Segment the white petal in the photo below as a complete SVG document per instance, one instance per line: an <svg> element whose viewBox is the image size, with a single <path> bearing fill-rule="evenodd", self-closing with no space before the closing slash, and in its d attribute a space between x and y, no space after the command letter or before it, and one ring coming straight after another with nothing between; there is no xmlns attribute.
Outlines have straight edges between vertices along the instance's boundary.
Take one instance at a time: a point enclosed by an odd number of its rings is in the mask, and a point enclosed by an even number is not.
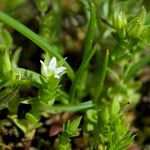
<svg viewBox="0 0 150 150"><path fill-rule="evenodd" d="M58 79L60 78L60 76L56 74L53 76Z"/></svg>
<svg viewBox="0 0 150 150"><path fill-rule="evenodd" d="M50 60L49 64L48 68L50 69L48 70L55 70L57 65L57 62L56 57L54 57Z"/></svg>
<svg viewBox="0 0 150 150"><path fill-rule="evenodd" d="M55 73L58 75L65 71L66 69L66 67L58 67L57 69L56 67Z"/></svg>
<svg viewBox="0 0 150 150"><path fill-rule="evenodd" d="M47 67L43 61L41 59L40 62L42 64L42 68L45 75L47 75L48 72Z"/></svg>

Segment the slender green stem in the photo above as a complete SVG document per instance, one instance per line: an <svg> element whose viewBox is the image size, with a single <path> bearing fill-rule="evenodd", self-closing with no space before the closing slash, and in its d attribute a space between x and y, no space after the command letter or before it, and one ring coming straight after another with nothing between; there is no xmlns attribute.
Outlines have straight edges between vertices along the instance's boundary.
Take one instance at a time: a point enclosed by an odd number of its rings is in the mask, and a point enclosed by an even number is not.
<svg viewBox="0 0 150 150"><path fill-rule="evenodd" d="M147 64L150 62L150 56L148 55L143 58L145 59L140 60L140 61L133 64L131 62L124 74L124 82L126 82L132 77L136 75L138 71L142 68Z"/></svg>
<svg viewBox="0 0 150 150"><path fill-rule="evenodd" d="M102 72L101 78L99 83L98 86L94 101L95 101L95 104L97 102L101 94L103 87L104 81L106 76L108 63L109 59L109 51L107 50L105 58L103 67Z"/></svg>
<svg viewBox="0 0 150 150"><path fill-rule="evenodd" d="M120 80L120 79L117 73L112 70L113 69L107 68L108 72L114 77L117 82L121 81Z"/></svg>
<svg viewBox="0 0 150 150"><path fill-rule="evenodd" d="M82 78L84 74L89 63L89 62L93 56L96 50L96 47L94 47L91 51L91 53L88 58L84 61L83 62L79 68L77 72L73 83L71 87L70 93L70 97L71 103L75 103L74 99L75 101L75 94L76 88L80 79Z"/></svg>
<svg viewBox="0 0 150 150"><path fill-rule="evenodd" d="M96 18L96 9L94 3L91 3L90 12L90 20L89 24L88 29L85 40L84 51L83 59L85 60L87 55L89 55L89 51L91 50L93 38L95 32Z"/></svg>
<svg viewBox="0 0 150 150"><path fill-rule="evenodd" d="M110 22L109 23L107 19L101 16L101 21L108 26L112 28L113 28L113 26Z"/></svg>
<svg viewBox="0 0 150 150"><path fill-rule="evenodd" d="M56 30L58 38L59 40L59 44L60 42L60 38L61 24L61 4L60 0L55 0L53 3L53 9L55 16L56 23L55 28L55 32Z"/></svg>
<svg viewBox="0 0 150 150"><path fill-rule="evenodd" d="M22 24L6 14L2 12L0 12L0 20L17 30L19 32L26 36L28 38L36 44L42 49L46 52L50 54L55 56L58 59L63 61L65 65L68 69L68 72L67 73L71 80L73 80L74 76L74 72L70 66L57 51L56 48L48 44L43 38L39 36L35 33L26 27Z"/></svg>
<svg viewBox="0 0 150 150"><path fill-rule="evenodd" d="M76 111L92 108L94 106L92 102L93 101L87 101L89 102L85 102L78 104L80 105L72 106L74 105L64 106L59 106L55 105L50 108L50 112L51 111L55 113L60 113L70 111Z"/></svg>
<svg viewBox="0 0 150 150"><path fill-rule="evenodd" d="M93 38L95 32L96 16L96 11L95 6L92 2L90 12L91 16L89 24L88 31L85 41L84 55L83 58L82 63L77 72L76 71L76 75L71 87L70 92L70 97L71 103L74 103L75 98L75 94L76 88L79 82L79 81L83 76L90 61L96 50L96 47L92 48L92 44Z"/></svg>

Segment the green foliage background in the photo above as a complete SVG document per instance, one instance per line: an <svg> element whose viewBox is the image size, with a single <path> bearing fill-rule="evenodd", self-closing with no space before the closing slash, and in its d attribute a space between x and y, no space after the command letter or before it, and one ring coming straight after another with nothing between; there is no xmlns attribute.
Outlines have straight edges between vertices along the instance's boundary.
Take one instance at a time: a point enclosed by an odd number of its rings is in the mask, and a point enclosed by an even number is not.
<svg viewBox="0 0 150 150"><path fill-rule="evenodd" d="M131 122L128 122L127 111L130 107L132 111L142 97L139 91L143 84L140 79L136 80L140 76L144 69L150 62L149 48L150 34L150 26L149 1L135 0L127 1L129 0L72 0L68 1L64 0L54 0L56 1L42 0L30 1L26 0L22 1L16 0L12 1L6 0L1 0L0 13L0 104L0 112L7 110L6 118L18 132L18 138L22 132L23 134L22 138L30 141L27 148L31 147L38 130L44 126L43 118L47 119L52 117L52 114L58 114L62 117L65 112L73 112L77 119L70 121L64 121L64 126L60 135L55 139L57 144L50 146L56 149L73 149L73 142L70 140L79 135L84 141L84 149L120 150L127 149L134 141L136 134L133 132ZM67 69L56 79L56 69L63 66ZM55 56L57 63L54 70L49 69L49 64ZM145 140L143 136L139 134L139 139L136 143L142 146ZM1 132L6 128L3 118L1 122ZM5 141L2 133L1 137L2 148L5 148ZM45 73L44 69L39 60L43 60L48 73ZM146 137L150 136L148 127ZM21 106L23 106L23 110L19 111ZM81 127L79 131L79 124Z"/></svg>

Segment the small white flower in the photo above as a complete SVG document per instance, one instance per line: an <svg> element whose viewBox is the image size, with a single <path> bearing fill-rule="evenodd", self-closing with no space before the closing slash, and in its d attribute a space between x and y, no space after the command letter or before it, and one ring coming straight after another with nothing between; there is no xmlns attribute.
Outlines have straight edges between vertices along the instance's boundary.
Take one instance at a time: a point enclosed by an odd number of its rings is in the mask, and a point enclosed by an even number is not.
<svg viewBox="0 0 150 150"><path fill-rule="evenodd" d="M66 69L66 67L61 66L63 67L57 67L57 62L56 57L53 57L50 61L48 66L46 66L46 64L42 61L40 59L41 65L42 63L43 75L47 77L48 76L51 74L53 74L55 78L58 78L59 79L62 74L63 74Z"/></svg>

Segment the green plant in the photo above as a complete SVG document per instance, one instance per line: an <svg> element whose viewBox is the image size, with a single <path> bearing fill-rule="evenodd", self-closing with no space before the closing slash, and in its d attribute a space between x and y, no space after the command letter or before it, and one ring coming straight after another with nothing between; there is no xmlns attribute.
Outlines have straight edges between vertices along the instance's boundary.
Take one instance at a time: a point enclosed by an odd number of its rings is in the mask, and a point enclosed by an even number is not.
<svg viewBox="0 0 150 150"><path fill-rule="evenodd" d="M92 0L87 1L79 0L78 3L83 6L87 16L88 24L85 28L87 29L85 39L83 55L81 64L75 73L73 69L63 57L63 47L61 41L61 2L57 0L53 2L51 11L49 8L49 0L39 0L35 3L40 14L37 18L39 25L39 31L38 35L22 24L3 12L0 12L0 19L2 22L0 26L0 78L0 110L7 108L10 112L9 117L23 132L26 138L32 140L37 129L42 125L41 118L50 112L55 114L70 111L84 111L84 129L83 131L85 143L89 149L116 150L122 150L128 147L133 141L134 136L130 130L130 125L124 120L125 109L128 104L132 105L137 103L141 94L137 92L142 84L134 79L145 65L146 66L150 61L150 57L144 50L150 39L149 30L150 32L150 26L144 23L146 16L146 11L144 7L141 7L141 0L133 9L128 9L132 2L128 1L106 1ZM36 44L44 51L43 60L39 60L41 63L41 73L37 73L33 71L18 67L18 62L21 51L18 49L12 52L13 48L13 40L3 23L7 24L25 36ZM81 118L69 122L65 125L62 133L58 138L58 144L57 149L71 149L70 138L77 136L78 128ZM37 88L37 95L34 97L29 97L25 100L20 94L20 89L28 86L32 86ZM17 113L19 104L30 104L32 109L25 113L25 118L19 119ZM61 85L61 80L65 72L72 82L69 93ZM96 67L92 72L89 68L91 66ZM59 102L59 106L54 102ZM109 42L110 38L113 42Z"/></svg>

